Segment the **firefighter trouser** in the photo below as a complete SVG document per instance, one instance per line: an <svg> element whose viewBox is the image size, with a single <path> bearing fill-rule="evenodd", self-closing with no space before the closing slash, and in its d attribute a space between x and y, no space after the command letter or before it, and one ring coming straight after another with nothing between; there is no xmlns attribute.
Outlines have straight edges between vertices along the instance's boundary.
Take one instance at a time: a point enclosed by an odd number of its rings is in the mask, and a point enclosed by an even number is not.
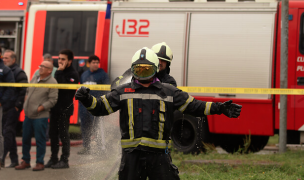
<svg viewBox="0 0 304 180"><path fill-rule="evenodd" d="M121 163L119 171L119 180L146 180L148 176L149 180L179 180L178 172L178 168L172 164L172 162L170 154L160 153L156 153L145 151L135 150L129 153L123 151L122 149L122 154Z"/></svg>

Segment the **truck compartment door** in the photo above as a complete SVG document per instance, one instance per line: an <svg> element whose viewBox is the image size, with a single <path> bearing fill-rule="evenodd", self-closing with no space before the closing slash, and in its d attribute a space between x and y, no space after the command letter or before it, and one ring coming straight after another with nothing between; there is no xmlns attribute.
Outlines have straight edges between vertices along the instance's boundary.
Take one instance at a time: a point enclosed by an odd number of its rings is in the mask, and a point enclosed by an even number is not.
<svg viewBox="0 0 304 180"><path fill-rule="evenodd" d="M292 61L292 64L297 64L293 67L295 74L296 78L291 80L296 85L294 86L298 89L304 89L304 9L299 9L298 16L297 25L297 29L298 33L294 33L296 34L296 39L290 39L289 37L289 41L295 42L293 43L296 44L297 49L296 50L296 56L292 59L288 59L288 61ZM304 115L303 110L304 112L304 95L295 95L294 98L294 107L295 117L294 130L304 131ZM291 33L293 32L289 32L289 34ZM288 82L290 79L289 77Z"/></svg>
<svg viewBox="0 0 304 180"><path fill-rule="evenodd" d="M122 75L127 69L131 67L131 59L135 52L141 48L146 47L150 48L157 43L166 42L171 49L174 55L170 68L171 70L170 75L174 77L178 85L181 86L184 74L182 73L183 67L184 38L185 30L186 13L179 13L175 12L161 13L157 11L153 12L139 12L135 13L131 12L113 12L112 21L112 34L110 58L110 75L111 81L117 77Z"/></svg>
<svg viewBox="0 0 304 180"><path fill-rule="evenodd" d="M219 87L263 88L270 88L272 75L272 60L275 16L275 12L247 12L228 11L216 13L205 12L191 13L191 19L189 49L187 85L192 86ZM208 123L210 132L215 133L238 134L265 135L273 135L273 125L272 100L270 95L264 94L221 94L209 93L207 94L200 94L200 96L211 96L216 97L212 100L222 102L232 98L235 103L243 105L242 114L238 119L232 120L223 116L216 116L208 117Z"/></svg>

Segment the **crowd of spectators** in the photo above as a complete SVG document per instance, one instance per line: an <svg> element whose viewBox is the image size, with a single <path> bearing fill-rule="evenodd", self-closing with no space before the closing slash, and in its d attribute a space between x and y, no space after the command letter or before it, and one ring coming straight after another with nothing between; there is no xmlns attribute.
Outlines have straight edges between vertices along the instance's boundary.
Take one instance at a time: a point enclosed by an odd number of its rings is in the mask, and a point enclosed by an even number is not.
<svg viewBox="0 0 304 180"><path fill-rule="evenodd" d="M69 127L71 114L73 116L74 106L73 107L75 90L33 87L24 88L14 87L0 87L0 169L5 167L5 160L8 154L12 163L6 168L13 168L20 170L31 168L30 163L31 157L30 155L31 141L33 134L37 143L36 164L32 171L40 171L46 168L60 169L65 168L69 168L70 144ZM54 67L54 63L51 54L44 54L43 60L32 77L29 83L42 84L78 84L79 82L85 84L109 84L109 78L106 72L99 67L100 60L97 56L93 55L89 57L88 61L89 69L84 72L80 78L73 65L74 54L71 50L66 49L59 51L58 62L58 68ZM8 50L4 51L2 56L0 47L0 82L19 83L28 83L28 78L25 72L16 63L17 57L14 51ZM97 133L96 127L103 127L96 121L95 117L89 115L87 111L80 105L79 114L83 139L84 149L77 154L90 154L91 150L90 142L93 132ZM19 164L16 139L16 130L21 110L24 110L24 119L22 131L22 154L21 163ZM45 165L44 160L46 149L46 142L50 139L51 148L51 156ZM101 149L105 149L104 141L104 133L97 142ZM62 144L62 154L58 158L59 148L59 140ZM95 94L102 94L103 92L95 90Z"/></svg>

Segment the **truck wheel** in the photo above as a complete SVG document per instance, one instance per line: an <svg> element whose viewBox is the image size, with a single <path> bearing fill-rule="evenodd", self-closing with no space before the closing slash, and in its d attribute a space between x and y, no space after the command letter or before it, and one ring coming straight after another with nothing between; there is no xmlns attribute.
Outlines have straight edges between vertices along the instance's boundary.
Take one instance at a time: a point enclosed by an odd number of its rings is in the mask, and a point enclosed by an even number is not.
<svg viewBox="0 0 304 180"><path fill-rule="evenodd" d="M239 151L244 145L243 136L239 135L233 135L221 134L216 136L217 138L218 143L222 149L223 149L227 152L232 154Z"/></svg>
<svg viewBox="0 0 304 180"><path fill-rule="evenodd" d="M236 153L234 152L244 153L257 152L261 150L267 145L269 138L269 136L250 136L250 138L249 140L249 136L239 135L221 135L217 137L221 139L219 143L221 147L222 148L229 153Z"/></svg>
<svg viewBox="0 0 304 180"><path fill-rule="evenodd" d="M257 152L261 150L267 145L269 138L269 136L251 136L251 143L248 149L249 152Z"/></svg>
<svg viewBox="0 0 304 180"><path fill-rule="evenodd" d="M300 144L300 131L288 130L287 131L287 144Z"/></svg>
<svg viewBox="0 0 304 180"><path fill-rule="evenodd" d="M205 148L203 147L204 135L204 134L209 133L208 127L207 120L205 122L199 118L194 117L189 115L183 114L179 112L175 112L174 115L174 121L171 133L171 137L173 142L173 146L176 150L184 153L185 154L191 153L193 154L197 154L201 152L201 151L205 152Z"/></svg>

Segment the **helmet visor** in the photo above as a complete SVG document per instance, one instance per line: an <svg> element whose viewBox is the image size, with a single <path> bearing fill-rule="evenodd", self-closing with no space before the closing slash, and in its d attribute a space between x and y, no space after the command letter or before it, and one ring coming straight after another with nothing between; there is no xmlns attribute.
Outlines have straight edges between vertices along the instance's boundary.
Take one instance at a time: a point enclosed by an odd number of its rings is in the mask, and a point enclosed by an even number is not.
<svg viewBox="0 0 304 180"><path fill-rule="evenodd" d="M152 77L156 74L157 70L157 67L153 65L143 64L136 64L134 65L133 65L131 69L132 73L136 79L142 80L146 80Z"/></svg>

